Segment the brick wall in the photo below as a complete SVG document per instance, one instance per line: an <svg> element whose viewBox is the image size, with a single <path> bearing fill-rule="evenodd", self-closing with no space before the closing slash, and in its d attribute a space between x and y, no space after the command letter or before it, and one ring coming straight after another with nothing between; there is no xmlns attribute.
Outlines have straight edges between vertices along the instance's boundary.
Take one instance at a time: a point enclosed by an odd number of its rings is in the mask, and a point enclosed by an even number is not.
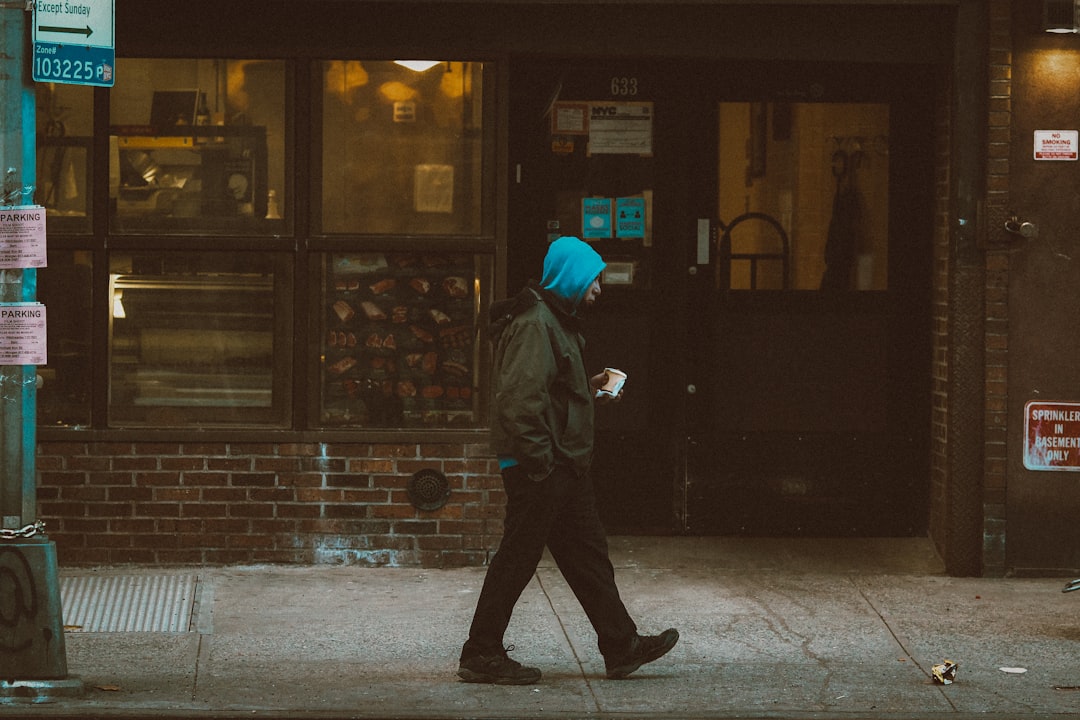
<svg viewBox="0 0 1080 720"><path fill-rule="evenodd" d="M949 476L948 457L949 361L949 289L950 255L949 248L951 215L950 168L951 83L943 83L939 90L935 153L936 159L935 185L936 195L933 253L932 344L931 379L931 428L930 489L928 531L940 554L944 556L944 543L947 532L947 491Z"/></svg>
<svg viewBox="0 0 1080 720"><path fill-rule="evenodd" d="M484 444L242 443L82 442L39 444L37 462L39 479L38 512L56 546L61 565L316 563L444 567L482 565L501 537L503 493L497 465ZM409 502L408 483L413 473L429 467L445 474L451 492L447 503L436 511L420 511Z"/></svg>
<svg viewBox="0 0 1080 720"><path fill-rule="evenodd" d="M986 204L984 221L987 225L985 305L985 381L983 499L983 573L990 576L1003 574L1005 566L1006 476L1007 445L1008 297L1009 253L999 242L1009 203L1009 158L1011 138L1011 0L991 0L989 7L990 35L988 64L989 76L988 98ZM948 339L951 201L949 187L950 88L943 88L938 130L937 220L935 224L932 380L930 534L943 556L946 535L948 470L949 354Z"/></svg>
<svg viewBox="0 0 1080 720"><path fill-rule="evenodd" d="M1004 223L1009 214L1009 180L1011 141L1012 22L1010 0L990 0L990 19L987 190L987 207L989 242L986 258L985 323L986 372L984 477L983 500L984 517L983 560L983 575L996 576L1005 573L1008 362L1008 291L1010 260L1009 250L1001 243Z"/></svg>

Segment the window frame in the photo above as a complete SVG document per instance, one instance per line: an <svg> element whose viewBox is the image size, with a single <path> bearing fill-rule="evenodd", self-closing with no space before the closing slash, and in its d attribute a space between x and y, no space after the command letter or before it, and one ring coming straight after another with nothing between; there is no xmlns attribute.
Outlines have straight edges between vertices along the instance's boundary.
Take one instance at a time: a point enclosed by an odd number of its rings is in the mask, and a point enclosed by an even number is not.
<svg viewBox="0 0 1080 720"><path fill-rule="evenodd" d="M505 240L499 234L505 226L506 175L499 171L499 158L505 155L506 118L498 111L497 97L504 95L507 87L506 63L497 58L462 58L484 63L481 139L481 200L479 233L467 236L351 235L320 234L313 224L321 187L317 140L321 85L316 82L325 58L293 53L271 56L250 52L251 59L282 60L285 64L284 201L280 210L291 221L283 234L216 236L207 232L183 235L115 233L110 229L109 196L109 89L94 87L90 232L50 234L50 249L88 250L93 258L92 302L96 308L108 308L109 255L113 252L154 252L216 250L236 252L287 252L292 271L291 297L280 302L292 312L291 367L287 380L289 412L285 427L213 427L215 441L265 441L269 438L295 442L415 442L419 436L438 442L475 442L486 436L488 417L487 379L489 369L485 353L479 376L480 418L473 428L321 428L313 420L311 399L319 369L319 339L309 320L317 309L319 258L322 253L408 250L490 255L491 279L485 296L492 298L505 290ZM81 437L130 440L206 442L206 430L199 427L109 427L109 316L101 309L93 317L91 357L93 361L89 427L37 426L41 441L61 441ZM228 53L214 53L212 46L197 54L199 58L229 58ZM150 59L161 56L144 49L126 56ZM299 179L305 169L312 180L306 193Z"/></svg>

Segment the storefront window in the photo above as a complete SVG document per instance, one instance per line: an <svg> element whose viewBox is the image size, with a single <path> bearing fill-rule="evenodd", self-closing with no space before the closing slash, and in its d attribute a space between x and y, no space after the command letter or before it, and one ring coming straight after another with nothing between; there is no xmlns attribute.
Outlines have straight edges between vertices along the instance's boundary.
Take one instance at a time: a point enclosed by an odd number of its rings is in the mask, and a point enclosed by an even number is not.
<svg viewBox="0 0 1080 720"><path fill-rule="evenodd" d="M109 422L111 426L167 426L282 425L287 423L291 374L292 284L286 255L259 253L135 253L110 256L110 359Z"/></svg>
<svg viewBox="0 0 1080 720"><path fill-rule="evenodd" d="M481 424L481 318L490 299L491 264L489 256L412 252L383 253L327 254L320 306L322 321L322 365L319 379L322 397L319 420L326 427L472 427Z"/></svg>
<svg viewBox="0 0 1080 720"><path fill-rule="evenodd" d="M114 232L145 232L246 234L281 234L286 231L285 178L285 65L283 61L190 59L117 59L117 78L121 78L110 93L110 185L111 227Z"/></svg>
<svg viewBox="0 0 1080 720"><path fill-rule="evenodd" d="M91 282L92 272L92 255L85 251L49 251L48 267L37 270L37 299L46 306L48 313L47 332L48 364L37 368L41 383L37 396L38 423L45 426L80 427L90 424L93 357L91 352L92 302Z"/></svg>
<svg viewBox="0 0 1080 720"><path fill-rule="evenodd" d="M323 62L322 232L329 233L477 235L481 229L482 187L483 64L470 62L441 62L411 68L391 61L338 60Z"/></svg>
<svg viewBox="0 0 1080 720"><path fill-rule="evenodd" d="M889 152L889 109L887 104L827 103L720 103L720 195L718 204L722 230L728 228L720 239L717 286L724 290L784 290L863 291L888 289Z"/></svg>
<svg viewBox="0 0 1080 720"><path fill-rule="evenodd" d="M37 179L33 202L47 208L47 223L50 233L88 233L91 228L91 199L93 115L92 108L93 95L91 87L57 83L36 83L36 100Z"/></svg>

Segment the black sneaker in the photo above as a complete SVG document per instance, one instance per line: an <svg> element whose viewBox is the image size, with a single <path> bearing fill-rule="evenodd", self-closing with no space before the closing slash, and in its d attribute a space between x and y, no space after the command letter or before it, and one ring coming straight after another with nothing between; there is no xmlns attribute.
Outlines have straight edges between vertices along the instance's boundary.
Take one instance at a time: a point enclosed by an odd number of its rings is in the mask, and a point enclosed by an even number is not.
<svg viewBox="0 0 1080 720"><path fill-rule="evenodd" d="M494 653L477 655L460 661L457 675L466 682L506 685L524 685L536 683L541 677L541 672L538 668L526 667L508 657L506 649Z"/></svg>
<svg viewBox="0 0 1080 720"><path fill-rule="evenodd" d="M676 629L668 629L658 635L654 636L634 635L629 648L625 653L605 659L607 675L608 679L619 679L624 678L638 669L642 665L658 659L671 650L676 644L680 636Z"/></svg>

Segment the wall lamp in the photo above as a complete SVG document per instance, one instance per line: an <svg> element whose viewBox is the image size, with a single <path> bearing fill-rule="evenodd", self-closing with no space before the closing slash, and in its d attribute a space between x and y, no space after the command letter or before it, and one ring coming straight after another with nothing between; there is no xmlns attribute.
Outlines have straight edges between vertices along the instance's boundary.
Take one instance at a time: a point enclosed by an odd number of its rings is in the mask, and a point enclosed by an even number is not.
<svg viewBox="0 0 1080 720"><path fill-rule="evenodd" d="M1080 33L1080 22L1078 22L1078 0L1043 0L1043 28L1045 32L1062 34L1071 33Z"/></svg>

